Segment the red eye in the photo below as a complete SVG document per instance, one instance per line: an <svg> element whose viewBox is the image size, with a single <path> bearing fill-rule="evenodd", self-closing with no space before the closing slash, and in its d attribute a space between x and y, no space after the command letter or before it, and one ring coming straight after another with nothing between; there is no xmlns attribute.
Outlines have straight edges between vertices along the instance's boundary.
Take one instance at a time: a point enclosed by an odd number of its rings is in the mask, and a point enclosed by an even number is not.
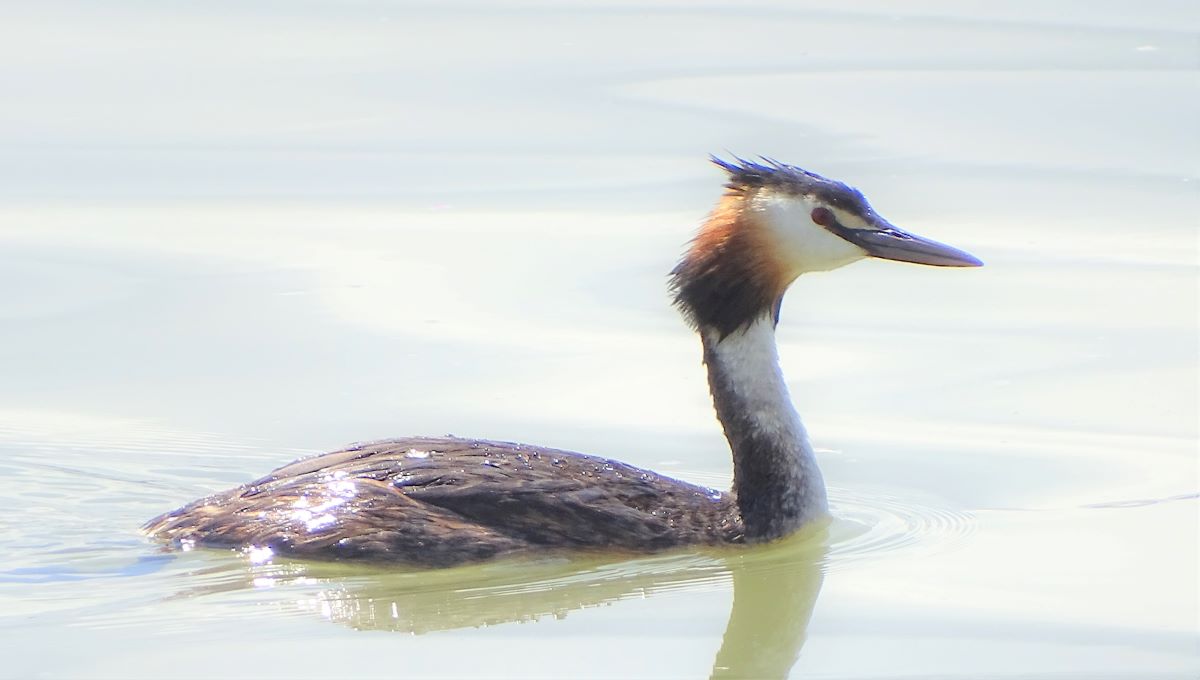
<svg viewBox="0 0 1200 680"><path fill-rule="evenodd" d="M835 222L835 217L830 209L823 207L816 207L811 212L811 219L817 224L826 227L832 226Z"/></svg>

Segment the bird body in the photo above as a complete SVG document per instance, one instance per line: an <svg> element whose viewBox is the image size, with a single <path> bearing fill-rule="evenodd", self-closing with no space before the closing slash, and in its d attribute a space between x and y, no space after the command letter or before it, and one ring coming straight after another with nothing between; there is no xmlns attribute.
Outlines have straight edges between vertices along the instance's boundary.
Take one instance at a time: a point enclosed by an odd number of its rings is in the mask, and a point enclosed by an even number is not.
<svg viewBox="0 0 1200 680"><path fill-rule="evenodd" d="M298 460L248 484L204 498L150 522L150 533L191 545L252 547L290 556L403 561L428 567L556 548L626 551L661 550L682 545L735 543L742 541L740 516L730 495L677 480L613 460L553 449L505 442L452 438L402 438L352 445L343 450Z"/></svg>
<svg viewBox="0 0 1200 680"><path fill-rule="evenodd" d="M151 536L184 547L209 546L305 557L380 560L430 566L443 566L526 552L560 549L647 552L681 546L752 543L774 540L820 521L828 515L826 488L807 434L792 404L778 361L775 336L782 296L800 274L834 269L868 256L941 266L979 266L980 261L961 251L898 229L879 216L856 189L796 167L768 160L728 162L713 158L729 175L726 191L670 276L676 304L700 337L714 406L732 451L734 466L734 488L725 494L612 460L546 448L503 442L450 438L403 438L358 445L291 463L256 481L199 500L150 521L143 529Z"/></svg>

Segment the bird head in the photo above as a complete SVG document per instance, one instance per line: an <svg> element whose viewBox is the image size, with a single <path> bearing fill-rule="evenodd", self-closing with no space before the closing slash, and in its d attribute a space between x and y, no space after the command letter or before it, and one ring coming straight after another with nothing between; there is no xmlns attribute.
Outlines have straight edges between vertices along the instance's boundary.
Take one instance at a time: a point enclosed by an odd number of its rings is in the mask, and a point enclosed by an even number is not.
<svg viewBox="0 0 1200 680"><path fill-rule="evenodd" d="M694 325L717 329L722 337L768 313L778 314L778 305L788 286L802 273L831 270L868 257L947 267L977 267L983 263L966 252L903 230L879 216L857 189L794 166L767 159L757 163L738 159L731 163L714 157L712 161L728 173L727 191L697 235L681 262L671 274L676 303Z"/></svg>

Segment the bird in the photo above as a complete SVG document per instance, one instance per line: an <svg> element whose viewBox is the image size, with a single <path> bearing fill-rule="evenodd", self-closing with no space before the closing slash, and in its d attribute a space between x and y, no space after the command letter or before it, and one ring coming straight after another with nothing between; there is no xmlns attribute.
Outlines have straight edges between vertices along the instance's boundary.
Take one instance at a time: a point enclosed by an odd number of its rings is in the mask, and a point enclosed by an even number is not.
<svg viewBox="0 0 1200 680"><path fill-rule="evenodd" d="M173 549L235 548L257 559L275 557L396 563L418 567L446 567L504 557L564 550L643 554L688 546L752 545L773 541L829 520L827 491L810 439L792 402L780 367L775 337L784 293L801 274L836 269L868 257L943 267L978 267L984 263L964 251L905 231L880 217L857 188L767 157L722 159L712 155L709 160L727 175L723 192L669 276L669 292L685 320L699 337L713 405L733 457L733 484L727 492L711 489L608 458L513 442L453 437L405 437L353 444L336 451L297 460L248 483L199 499L145 523L143 533Z"/></svg>

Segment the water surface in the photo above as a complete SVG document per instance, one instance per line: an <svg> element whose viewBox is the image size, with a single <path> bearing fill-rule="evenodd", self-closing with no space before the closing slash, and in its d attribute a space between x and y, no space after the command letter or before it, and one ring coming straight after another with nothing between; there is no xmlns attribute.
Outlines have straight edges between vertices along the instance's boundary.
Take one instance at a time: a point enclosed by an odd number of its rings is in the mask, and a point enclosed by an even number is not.
<svg viewBox="0 0 1200 680"><path fill-rule="evenodd" d="M340 677L354 675L533 677L963 677L1194 678L1197 673L1197 178L1197 15L1189 3L1008 3L993 9L946 3L766 3L734 10L700 4L245 3L231 6L57 3L0 9L0 75L10 95L0 113L0 611L8 677ZM220 552L165 553L136 533L146 518L304 455L386 435L447 433L524 441L610 456L716 487L729 484L729 456L708 402L698 343L667 304L665 274L720 190L706 153L765 153L855 183L892 222L977 253L989 266L960 272L873 261L799 281L785 302L779 336L785 375L819 450L835 516L829 529L761 549L513 561L434 572L273 561Z"/></svg>

